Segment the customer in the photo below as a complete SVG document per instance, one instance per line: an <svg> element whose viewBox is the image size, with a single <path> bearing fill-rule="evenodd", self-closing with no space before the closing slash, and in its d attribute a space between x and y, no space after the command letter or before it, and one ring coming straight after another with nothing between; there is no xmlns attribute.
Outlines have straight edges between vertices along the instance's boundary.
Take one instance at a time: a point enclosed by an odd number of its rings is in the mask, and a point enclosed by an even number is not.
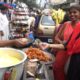
<svg viewBox="0 0 80 80"><path fill-rule="evenodd" d="M66 78L65 70L64 69L65 68L65 65L67 61L69 56L68 54L67 55L65 50L60 50L60 51L57 50L54 52L54 48L53 51L55 54L56 55L56 58L55 58L56 59L54 64L54 78L55 78L55 80L65 80ZM61 43L62 45L65 42L69 39L70 35L72 34L72 31L73 31L73 26L70 25L70 19L65 17L68 17L66 14L62 23L61 23L60 29L57 34L55 38L55 41L60 44ZM66 18L66 19L65 18Z"/></svg>
<svg viewBox="0 0 80 80"><path fill-rule="evenodd" d="M70 66L68 72L68 80L80 80L79 74L80 70L80 53L79 55L80 51L80 6L76 5L71 7L70 7L69 11L69 15L71 20L71 22L67 23L66 27L67 25L67 27L72 26L73 30L74 29L71 33L72 33L72 37L71 34L70 36L66 36L70 38L68 41L69 42L66 41L63 41L62 44L51 44L45 43L41 43L40 46L42 49L45 49L49 47L51 48L58 49L64 49L65 46L63 44L64 44L67 42L66 47L66 50L60 53L64 54L63 53L67 55L67 59L65 55L64 56L62 55L64 59L63 60L62 62L57 62L59 61L58 58L56 62L60 64L61 63L63 63L59 66L62 66L61 68L63 67L64 69L64 66L66 63L68 56L68 55L72 55L70 63ZM62 80L62 76L61 77L58 75L56 76L60 78L56 78L56 80L60 80L61 79ZM65 77L65 75L63 75L65 73L62 73L63 76L63 80L67 79ZM61 58L61 61L62 59L59 55L59 58ZM58 66L56 66L56 70L57 68ZM53 68L55 65L54 63ZM71 38L69 37L71 36ZM59 70L61 71L61 69ZM69 34L69 31L68 32ZM55 75L55 72L54 73Z"/></svg>

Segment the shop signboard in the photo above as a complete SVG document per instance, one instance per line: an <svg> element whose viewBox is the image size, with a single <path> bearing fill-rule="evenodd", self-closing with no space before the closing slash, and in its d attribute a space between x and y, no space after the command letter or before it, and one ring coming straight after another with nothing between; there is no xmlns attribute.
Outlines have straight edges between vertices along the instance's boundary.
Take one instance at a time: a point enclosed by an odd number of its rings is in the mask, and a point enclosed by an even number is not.
<svg viewBox="0 0 80 80"><path fill-rule="evenodd" d="M66 2L68 0L50 0L51 3L56 4L61 4Z"/></svg>

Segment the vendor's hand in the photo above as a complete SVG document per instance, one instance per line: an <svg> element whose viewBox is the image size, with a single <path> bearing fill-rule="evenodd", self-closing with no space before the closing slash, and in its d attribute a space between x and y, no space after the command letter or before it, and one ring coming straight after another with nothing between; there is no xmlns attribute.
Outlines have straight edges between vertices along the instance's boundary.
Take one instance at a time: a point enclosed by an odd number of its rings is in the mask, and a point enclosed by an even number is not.
<svg viewBox="0 0 80 80"><path fill-rule="evenodd" d="M40 43L39 45L40 49L44 50L48 48L49 48L49 44L47 43Z"/></svg>
<svg viewBox="0 0 80 80"><path fill-rule="evenodd" d="M22 39L16 39L14 42L14 46L18 47L22 47L26 46L27 42L26 44L26 41L22 41Z"/></svg>

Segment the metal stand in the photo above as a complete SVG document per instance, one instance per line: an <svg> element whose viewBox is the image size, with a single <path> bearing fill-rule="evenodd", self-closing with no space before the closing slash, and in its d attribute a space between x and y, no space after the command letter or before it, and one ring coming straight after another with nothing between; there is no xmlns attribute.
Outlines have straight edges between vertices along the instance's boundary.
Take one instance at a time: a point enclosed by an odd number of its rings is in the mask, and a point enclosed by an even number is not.
<svg viewBox="0 0 80 80"><path fill-rule="evenodd" d="M43 80L54 80L53 72L52 68L52 64L49 64L45 65L47 64L42 64L43 70L44 73L36 78L37 77L27 77L26 70L24 70L23 79L24 80L38 80L36 79ZM42 76L44 77L41 77Z"/></svg>

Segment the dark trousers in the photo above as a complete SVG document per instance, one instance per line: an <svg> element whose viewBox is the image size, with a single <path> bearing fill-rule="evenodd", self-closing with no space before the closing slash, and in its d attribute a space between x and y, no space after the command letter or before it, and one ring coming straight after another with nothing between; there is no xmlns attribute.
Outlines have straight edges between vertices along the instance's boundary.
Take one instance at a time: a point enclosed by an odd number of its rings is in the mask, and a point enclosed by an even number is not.
<svg viewBox="0 0 80 80"><path fill-rule="evenodd" d="M72 55L70 62L70 63L67 76L68 79L66 80L80 80L80 53Z"/></svg>

